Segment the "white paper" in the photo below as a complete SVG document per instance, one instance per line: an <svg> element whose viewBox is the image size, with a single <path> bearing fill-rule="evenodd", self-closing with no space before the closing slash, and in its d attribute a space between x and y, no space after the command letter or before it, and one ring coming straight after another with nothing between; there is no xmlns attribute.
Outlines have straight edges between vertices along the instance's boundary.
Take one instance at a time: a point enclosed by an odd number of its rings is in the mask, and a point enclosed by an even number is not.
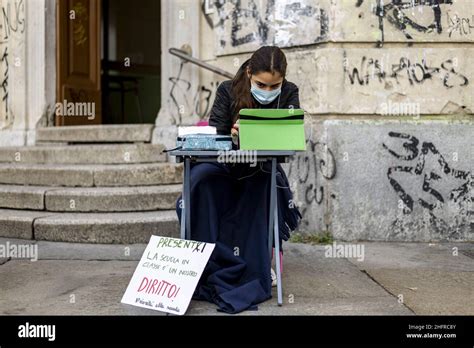
<svg viewBox="0 0 474 348"><path fill-rule="evenodd" d="M186 127L178 127L178 136L182 136L192 134L209 134L213 135L217 134L217 132L216 127L212 126L188 126Z"/></svg>
<svg viewBox="0 0 474 348"><path fill-rule="evenodd" d="M126 290L121 301L122 303L155 310L181 315L185 314L195 289L205 267L216 244L165 237L152 236Z"/></svg>

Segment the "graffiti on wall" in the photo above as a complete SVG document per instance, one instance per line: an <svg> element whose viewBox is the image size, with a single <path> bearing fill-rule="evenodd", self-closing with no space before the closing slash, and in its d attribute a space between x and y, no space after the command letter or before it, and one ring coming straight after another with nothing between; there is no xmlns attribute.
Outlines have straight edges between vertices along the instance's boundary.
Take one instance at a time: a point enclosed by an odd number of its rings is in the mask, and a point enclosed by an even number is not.
<svg viewBox="0 0 474 348"><path fill-rule="evenodd" d="M345 56L343 67L346 81L353 85L367 86L371 83L398 84L402 81L408 81L411 86L422 84L428 81L433 81L437 80L445 87L449 89L455 87L465 87L469 85L469 80L464 74L459 71L457 59L447 59L439 64L429 64L424 58L418 61L412 60L406 57L400 57L398 62L390 63L374 58L363 56L358 66L352 65Z"/></svg>
<svg viewBox="0 0 474 348"><path fill-rule="evenodd" d="M206 0L202 0L201 6L201 10L202 14L203 15L205 20L211 29L215 28L214 27L213 17L212 15L214 12L214 6L213 8L214 2L212 1ZM208 11L210 10L206 7L210 5L211 7L212 5L212 11Z"/></svg>
<svg viewBox="0 0 474 348"><path fill-rule="evenodd" d="M474 33L474 14L470 17L459 16L458 14L451 14L451 11L447 11L447 16L448 28L449 38L454 37L455 34L461 37L470 35Z"/></svg>
<svg viewBox="0 0 474 348"><path fill-rule="evenodd" d="M271 0L258 1L254 0L215 0L217 19L215 23L207 18L207 22L216 30L218 50L218 54L223 53L247 50L251 51L262 45L276 45L281 47L317 43L327 38L329 20L325 9L316 6L312 0L283 0L279 1Z"/></svg>
<svg viewBox="0 0 474 348"><path fill-rule="evenodd" d="M185 62L181 61L179 70L177 76L170 77L171 86L169 95L175 112L171 112L175 124L179 125L183 123L183 118L190 116L196 116L201 120L207 118L210 112L212 105L211 101L216 93L219 82L215 81L210 82L209 85L200 84L197 86L193 86L191 82L182 76L182 72Z"/></svg>
<svg viewBox="0 0 474 348"><path fill-rule="evenodd" d="M1 76L1 91L0 89L2 107L0 108L5 118L8 118L8 80L9 76L8 53L8 49L7 45L2 45L4 50L0 60L0 70L4 72Z"/></svg>
<svg viewBox="0 0 474 348"><path fill-rule="evenodd" d="M9 78L9 70L11 67L11 63L8 46L10 39L13 34L24 34L26 29L25 8L24 0L18 0L10 1L2 0L0 3L0 68L1 89L0 87L0 125L7 125L13 121L9 117L8 101L9 95L9 90L8 86Z"/></svg>
<svg viewBox="0 0 474 348"><path fill-rule="evenodd" d="M307 215L311 215L311 209L314 204L319 205L323 204L328 193L325 189L325 181L334 179L336 175L336 161L332 152L326 144L322 142L314 141L309 138L306 142L307 149L304 153L297 155L291 163L287 175L290 180L294 182L292 189L294 196L295 203L300 207L300 211L303 217L302 224L307 226L311 223L306 219Z"/></svg>
<svg viewBox="0 0 474 348"><path fill-rule="evenodd" d="M453 5L453 0L385 0L387 1L377 0L372 3L372 13L378 17L378 28L380 31L380 38L378 42L378 46L383 46L385 39L385 27L387 23L397 30L401 32L407 40L413 40L413 32L424 33L432 33L441 34L444 29L442 23L442 19L444 7L448 7ZM431 11L432 15L432 19L429 23L417 18L417 13L421 14L426 11ZM365 0L356 0L356 7L361 7Z"/></svg>
<svg viewBox="0 0 474 348"><path fill-rule="evenodd" d="M469 223L469 216L472 212L472 191L474 184L474 176L471 172L454 168L439 151L433 143L428 141L421 142L414 136L405 133L389 132L389 137L402 141L401 147L405 150L393 149L383 143L382 147L392 155L396 160L400 161L399 165L389 167L387 173L388 181L399 198L403 215L411 215L417 205L425 212L419 218L427 217L429 227L439 235L446 239L456 239L461 238L460 226ZM392 225L390 237L395 237L399 234L404 232L404 216L396 218ZM411 191L400 182L410 180ZM454 216L456 223L448 223ZM446 211L450 212L446 217Z"/></svg>

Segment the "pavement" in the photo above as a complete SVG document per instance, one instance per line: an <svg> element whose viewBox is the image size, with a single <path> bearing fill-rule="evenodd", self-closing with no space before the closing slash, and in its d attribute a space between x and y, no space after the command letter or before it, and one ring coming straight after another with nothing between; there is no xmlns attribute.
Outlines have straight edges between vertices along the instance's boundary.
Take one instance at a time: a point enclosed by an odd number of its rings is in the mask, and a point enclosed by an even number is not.
<svg viewBox="0 0 474 348"><path fill-rule="evenodd" d="M244 311L240 315L474 315L474 243L424 243L360 242L364 247L363 257L327 257L327 246L292 243L284 243L283 292L284 305L279 307L276 302L276 288L273 288L273 298L259 305L258 311ZM38 260L10 258L0 260L0 315L167 315L160 312L123 304L120 301L146 245L142 244L126 245L99 245L29 241L0 238L0 245L29 243L38 246ZM215 304L199 301L192 301L186 315L228 315L216 311Z"/></svg>

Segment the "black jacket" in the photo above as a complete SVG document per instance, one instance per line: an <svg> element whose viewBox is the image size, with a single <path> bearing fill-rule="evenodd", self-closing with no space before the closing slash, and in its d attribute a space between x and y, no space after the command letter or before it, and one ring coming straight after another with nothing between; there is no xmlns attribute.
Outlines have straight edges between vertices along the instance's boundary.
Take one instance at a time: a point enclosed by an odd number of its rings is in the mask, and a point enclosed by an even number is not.
<svg viewBox="0 0 474 348"><path fill-rule="evenodd" d="M234 99L231 92L232 80L225 80L219 84L214 102L210 114L209 121L209 125L217 128L217 134L227 135L231 133L233 115L236 113L232 110L232 106ZM280 101L278 97L272 102L266 105L260 103L254 98L257 108L267 109L287 109L292 107L295 108L300 108L299 95L298 87L295 84L284 79L281 92Z"/></svg>
<svg viewBox="0 0 474 348"><path fill-rule="evenodd" d="M292 201L293 197L287 176L280 164L278 162L277 167L276 183L279 190L278 196L279 224L279 230L280 240L288 240L291 231L295 230L298 226L302 218L302 216L297 206L290 207L288 202ZM232 80L225 80L218 87L215 100L210 114L209 125L217 128L217 134L227 135L230 134L232 126L232 119L234 112L232 109L233 98L231 92ZM282 89L279 102L277 97L273 102L266 105L260 103L254 98L257 108L278 108L283 109L292 107L295 108L300 108L298 87L294 83L290 82L285 79L282 85ZM270 171L269 167L266 171ZM233 144L233 149L236 149Z"/></svg>

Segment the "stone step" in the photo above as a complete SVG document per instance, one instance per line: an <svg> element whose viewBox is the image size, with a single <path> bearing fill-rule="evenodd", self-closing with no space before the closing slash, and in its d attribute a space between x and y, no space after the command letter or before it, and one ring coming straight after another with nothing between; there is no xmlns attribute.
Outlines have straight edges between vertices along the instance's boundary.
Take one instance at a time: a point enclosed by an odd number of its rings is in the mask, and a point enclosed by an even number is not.
<svg viewBox="0 0 474 348"><path fill-rule="evenodd" d="M0 209L0 237L41 240L48 241L110 244L124 244L147 243L152 235L179 237L179 225L175 210L132 213L48 213L42 212Z"/></svg>
<svg viewBox="0 0 474 348"><path fill-rule="evenodd" d="M48 216L35 220L34 225L34 236L36 240L108 244L124 244L147 243L152 235L179 237L179 226L177 216L174 210L168 211L160 211L133 213L66 213Z"/></svg>
<svg viewBox="0 0 474 348"><path fill-rule="evenodd" d="M28 185L39 186L93 187L110 186L144 186L181 183L183 175L183 168L182 164L166 163L140 164L116 165L68 165L62 164L58 165L46 164L12 164L0 163L0 184Z"/></svg>
<svg viewBox="0 0 474 348"><path fill-rule="evenodd" d="M89 144L86 145L52 146L8 147L0 148L0 163L19 163L70 164L117 164L166 162L166 154L162 153L164 145L140 144L95 145Z"/></svg>
<svg viewBox="0 0 474 348"><path fill-rule="evenodd" d="M45 192L52 187L33 186L11 185L0 185L0 208L35 210L41 211L45 209L44 200Z"/></svg>
<svg viewBox="0 0 474 348"><path fill-rule="evenodd" d="M163 210L170 210L175 209L176 201L182 191L182 185L143 186L131 187L106 187L84 188L80 187L66 188L56 188L45 186L0 185L0 208L16 209L43 210L57 212L125 212Z"/></svg>
<svg viewBox="0 0 474 348"><path fill-rule="evenodd" d="M153 124L134 124L124 125L101 125L79 126L66 126L60 127L38 128L36 135L36 142L87 143L112 143L143 142L151 142L152 136Z"/></svg>
<svg viewBox="0 0 474 348"><path fill-rule="evenodd" d="M12 210L8 209L0 209L0 237L4 237L22 239L33 239L33 223L36 219L58 213L49 213L42 211Z"/></svg>
<svg viewBox="0 0 474 348"><path fill-rule="evenodd" d="M46 192L45 201L46 211L70 212L129 212L140 211L171 210L175 209L176 201L181 193L182 185L162 185L160 186L117 187L81 188L73 188L57 189Z"/></svg>

